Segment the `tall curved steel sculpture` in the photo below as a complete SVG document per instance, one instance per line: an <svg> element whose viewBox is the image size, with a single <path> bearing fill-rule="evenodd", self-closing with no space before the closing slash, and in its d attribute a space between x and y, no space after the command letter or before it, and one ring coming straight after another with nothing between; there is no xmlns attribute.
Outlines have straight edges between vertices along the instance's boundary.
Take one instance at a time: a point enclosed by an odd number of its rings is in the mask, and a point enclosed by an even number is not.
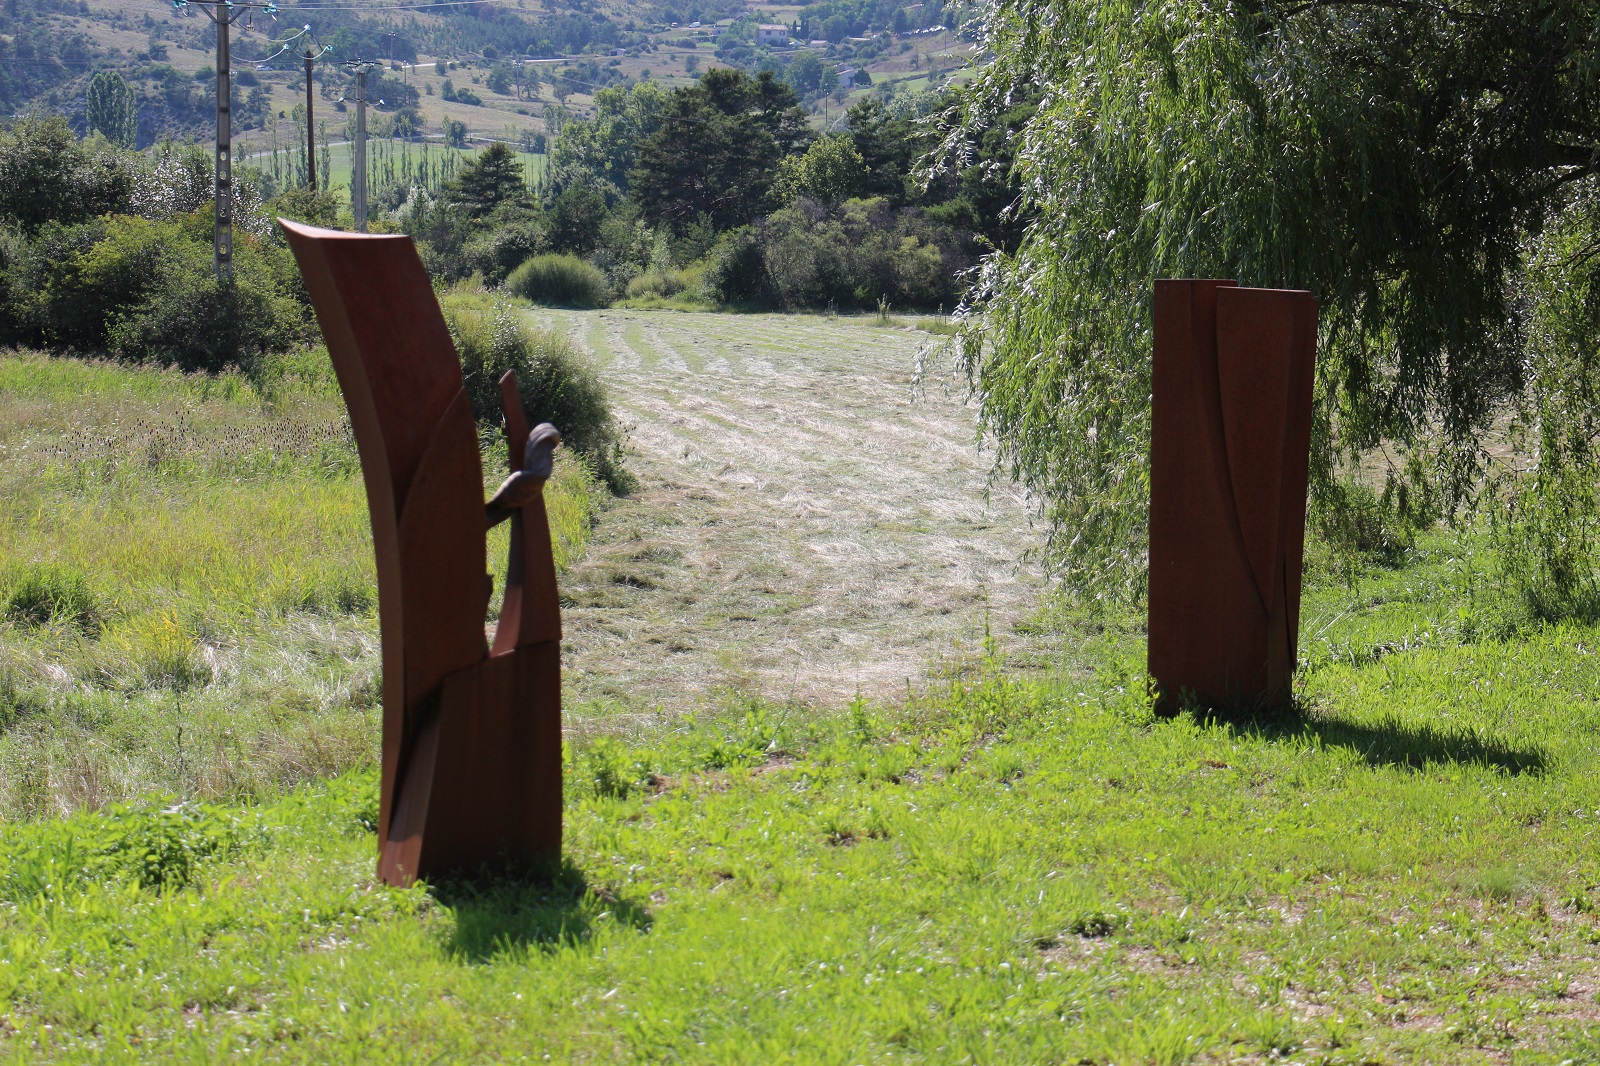
<svg viewBox="0 0 1600 1066"><path fill-rule="evenodd" d="M379 823L379 876L391 884L474 870L500 861L527 862L559 853L561 841L560 618L550 537L542 492L560 436L548 423L529 431L512 374L500 380L512 474L485 505L477 433L458 358L427 275L409 237L327 231L280 220L301 269L349 409L367 492L378 570L383 682L382 790ZM484 630L493 583L487 571L486 530L507 517L512 523L506 590L491 645Z"/></svg>
<svg viewBox="0 0 1600 1066"><path fill-rule="evenodd" d="M1187 690L1204 703L1227 705L1280 702L1288 698L1296 656L1306 504L1318 304L1309 292L1244 288L1229 280L1158 280L1155 289L1153 353L1148 668L1168 704Z"/></svg>

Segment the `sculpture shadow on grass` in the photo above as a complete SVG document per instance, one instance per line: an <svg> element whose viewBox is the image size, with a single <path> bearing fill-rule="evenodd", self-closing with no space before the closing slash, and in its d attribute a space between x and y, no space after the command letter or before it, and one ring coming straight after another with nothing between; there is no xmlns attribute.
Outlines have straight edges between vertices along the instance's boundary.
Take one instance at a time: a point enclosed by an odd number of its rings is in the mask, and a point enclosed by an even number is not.
<svg viewBox="0 0 1600 1066"><path fill-rule="evenodd" d="M550 951L577 946L589 940L601 925L611 924L646 933L653 919L647 907L591 886L582 871L565 857L557 863L483 870L478 877L441 879L429 887L430 896L456 913L455 929L446 946L447 954L460 961L477 964L508 953Z"/></svg>
<svg viewBox="0 0 1600 1066"><path fill-rule="evenodd" d="M1202 724L1225 727L1240 737L1277 742L1317 742L1321 747L1352 749L1371 767L1401 767L1421 771L1432 765L1474 766L1511 775L1538 775L1547 768L1548 754L1536 746L1518 746L1484 729L1460 724L1441 728L1404 722L1396 715L1373 722L1358 722L1336 717L1296 701L1289 704L1218 707L1187 707L1185 712Z"/></svg>

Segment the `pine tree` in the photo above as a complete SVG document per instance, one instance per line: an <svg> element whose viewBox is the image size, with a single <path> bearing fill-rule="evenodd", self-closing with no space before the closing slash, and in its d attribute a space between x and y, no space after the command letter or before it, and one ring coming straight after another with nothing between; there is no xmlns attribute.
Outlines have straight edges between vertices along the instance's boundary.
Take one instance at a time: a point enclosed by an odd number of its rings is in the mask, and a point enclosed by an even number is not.
<svg viewBox="0 0 1600 1066"><path fill-rule="evenodd" d="M695 86L676 90L661 111L656 130L639 146L630 184L647 218L676 227L691 225L704 218L720 230L752 222L765 206L782 157L803 151L812 134L793 90L765 71L755 80L739 70L720 68L708 71Z"/></svg>
<svg viewBox="0 0 1600 1066"><path fill-rule="evenodd" d="M137 109L133 93L122 75L114 71L99 71L92 76L87 92L87 127L92 132L99 132L114 144L130 148L135 147L137 138Z"/></svg>
<svg viewBox="0 0 1600 1066"><path fill-rule="evenodd" d="M503 204L518 202L527 196L522 165L508 145L497 141L492 144L464 169L447 190L448 199L463 208L471 218L483 218Z"/></svg>

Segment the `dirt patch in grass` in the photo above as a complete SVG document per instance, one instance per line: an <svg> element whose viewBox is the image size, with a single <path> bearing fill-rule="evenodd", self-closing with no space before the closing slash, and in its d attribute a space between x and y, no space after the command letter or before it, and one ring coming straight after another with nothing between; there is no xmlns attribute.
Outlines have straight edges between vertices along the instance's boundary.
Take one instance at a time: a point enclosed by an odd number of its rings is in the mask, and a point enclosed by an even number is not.
<svg viewBox="0 0 1600 1066"><path fill-rule="evenodd" d="M1020 496L1003 487L988 494L988 459L975 445L975 410L941 388L913 395L914 360L930 335L843 318L632 311L567 313L538 310L529 314L572 335L597 360L630 433L630 463L641 489L606 512L586 557L564 580L569 706L580 713L584 702L687 711L719 690L753 691L778 700L839 701L857 692L880 697L903 691L936 661L969 650L983 638L985 621L1006 644L1026 644L1013 628L1035 610L1043 584L1035 566L1019 562L1039 542Z"/></svg>

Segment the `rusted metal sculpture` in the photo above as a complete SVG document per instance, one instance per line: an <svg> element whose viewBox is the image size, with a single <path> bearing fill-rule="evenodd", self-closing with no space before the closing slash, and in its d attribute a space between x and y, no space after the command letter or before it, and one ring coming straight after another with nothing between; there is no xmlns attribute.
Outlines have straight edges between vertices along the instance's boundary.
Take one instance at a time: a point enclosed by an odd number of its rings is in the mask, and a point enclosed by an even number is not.
<svg viewBox="0 0 1600 1066"><path fill-rule="evenodd" d="M377 560L383 675L382 785L379 824L379 876L390 884L407 885L417 878L468 872L499 861L528 862L559 853L561 839L560 618L549 530L542 494L560 434L546 423L529 432L512 374L500 380L512 473L486 506L476 428L458 358L426 273L409 238L342 233L283 222L327 343L353 425L367 492ZM486 529L509 516L512 526L506 591L491 647L484 630L493 583L487 572Z"/></svg>
<svg viewBox="0 0 1600 1066"><path fill-rule="evenodd" d="M1148 668L1169 708L1187 692L1206 705L1248 705L1286 701L1296 658L1318 304L1308 292L1243 288L1228 280L1161 280L1155 286L1148 621Z"/></svg>

